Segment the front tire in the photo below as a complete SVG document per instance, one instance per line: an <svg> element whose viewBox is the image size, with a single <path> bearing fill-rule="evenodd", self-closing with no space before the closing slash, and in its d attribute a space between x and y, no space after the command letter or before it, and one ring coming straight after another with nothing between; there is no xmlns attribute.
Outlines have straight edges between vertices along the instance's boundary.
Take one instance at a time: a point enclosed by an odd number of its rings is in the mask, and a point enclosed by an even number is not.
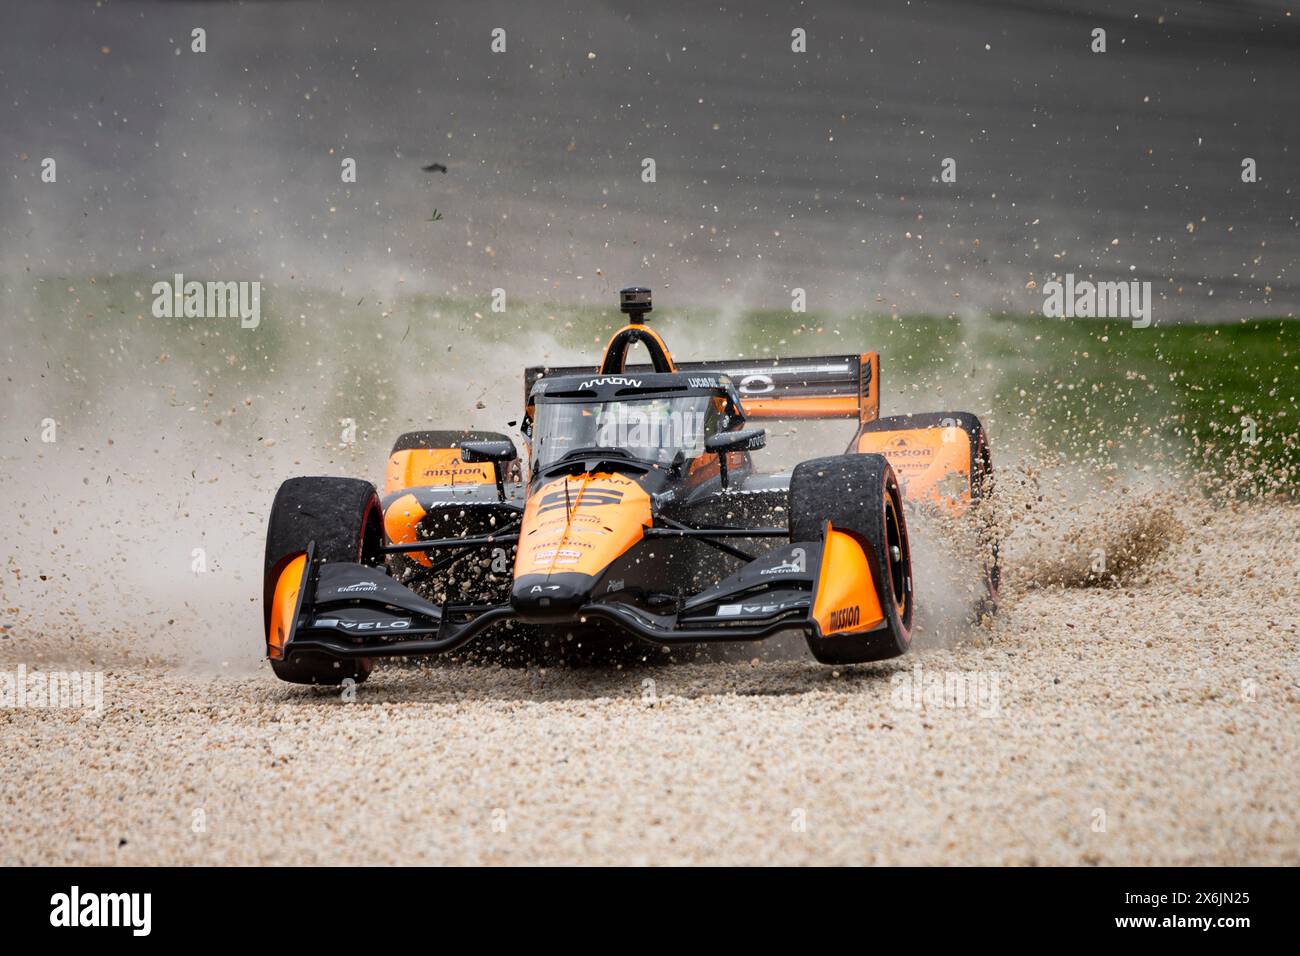
<svg viewBox="0 0 1300 956"><path fill-rule="evenodd" d="M820 540L827 520L835 530L851 533L864 548L885 622L884 627L865 634L808 635L808 647L820 663L847 664L882 660L906 653L911 644L914 606L910 549L899 486L888 460L877 454L854 454L816 459L801 463L793 471L790 488L789 525L791 541Z"/></svg>
<svg viewBox="0 0 1300 956"><path fill-rule="evenodd" d="M268 528L264 567L264 608L268 647L275 587L281 573L295 557L305 551L309 542L315 541L314 558L321 562L346 562L377 565L382 561L383 516L375 486L362 480L333 477L304 477L285 480L273 501ZM374 662L369 658L341 659L317 653L299 653L282 660L270 659L275 676L290 683L338 685L349 679L361 684L370 674Z"/></svg>

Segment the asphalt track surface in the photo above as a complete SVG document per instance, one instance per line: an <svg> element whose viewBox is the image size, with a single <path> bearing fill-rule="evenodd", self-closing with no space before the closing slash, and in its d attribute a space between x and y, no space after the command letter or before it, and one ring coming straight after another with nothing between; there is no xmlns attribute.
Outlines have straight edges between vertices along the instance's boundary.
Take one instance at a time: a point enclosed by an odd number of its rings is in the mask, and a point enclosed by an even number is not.
<svg viewBox="0 0 1300 956"><path fill-rule="evenodd" d="M794 287L805 289L810 309L954 313L1038 311L1044 279L1056 273L1153 283L1157 323L1297 313L1300 308L1300 204L1295 189L1300 147L1300 21L1284 3L913 2L707 5L692 3L514 4L487 2L454 8L409 1L374 5L175 3L5 3L0 109L11 172L0 180L0 227L12 291L36 275L203 275L371 293L394 286L484 298L497 286L517 298L605 304L620 284L637 279L679 303L787 309ZM39 161L58 158L59 185L41 184ZM207 29L207 52L189 51L193 27ZM357 160L357 183L341 183L342 158ZM1255 159L1258 182L1241 182L1243 158ZM490 52L492 29L506 30L506 52ZM807 53L791 52L793 29L806 30ZM1090 52L1094 28L1106 30L1106 53ZM643 159L656 160L656 182L642 183ZM941 182L941 163L956 160L956 182Z"/></svg>

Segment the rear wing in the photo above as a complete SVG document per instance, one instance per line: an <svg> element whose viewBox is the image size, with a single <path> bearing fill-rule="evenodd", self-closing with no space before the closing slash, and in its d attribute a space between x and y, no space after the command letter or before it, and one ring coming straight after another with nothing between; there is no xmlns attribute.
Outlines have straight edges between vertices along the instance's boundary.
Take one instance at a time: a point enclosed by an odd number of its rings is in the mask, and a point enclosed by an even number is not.
<svg viewBox="0 0 1300 956"><path fill-rule="evenodd" d="M867 352L862 354L788 358L741 359L675 363L676 371L729 375L738 390L747 417L754 419L794 420L817 419L854 419L863 425L879 417L879 353ZM547 376L592 373L592 365L572 367L530 367L525 370L525 401L538 380ZM624 372L652 372L651 365L634 365L625 367Z"/></svg>

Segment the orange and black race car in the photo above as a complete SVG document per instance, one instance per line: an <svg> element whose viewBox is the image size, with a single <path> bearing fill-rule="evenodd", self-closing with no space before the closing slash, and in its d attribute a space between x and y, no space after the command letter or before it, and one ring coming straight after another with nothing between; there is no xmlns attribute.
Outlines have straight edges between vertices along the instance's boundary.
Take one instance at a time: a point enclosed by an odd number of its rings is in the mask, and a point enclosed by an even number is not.
<svg viewBox="0 0 1300 956"><path fill-rule="evenodd" d="M660 337L645 324L651 292L638 286L620 293L631 323L613 336L598 368L531 368L526 371L525 460L505 435L461 430L404 433L392 449L382 496L371 483L350 478L308 477L286 480L273 501L267 538L264 593L267 652L276 675L289 682L333 684L366 678L376 657L433 654L459 648L494 627L515 621L520 641L575 626L598 627L661 645L760 640L783 630L800 629L819 662L854 663L894 657L910 649L916 607L904 499L925 500L961 514L975 511L990 477L989 449L980 421L966 412L879 418L879 358L875 352L824 357L675 363ZM845 454L806 460L784 474L763 474L752 454L765 446L764 420L852 419L856 429ZM983 564L988 597L997 595L996 547ZM628 350L639 343L649 353L650 365L627 365Z"/></svg>

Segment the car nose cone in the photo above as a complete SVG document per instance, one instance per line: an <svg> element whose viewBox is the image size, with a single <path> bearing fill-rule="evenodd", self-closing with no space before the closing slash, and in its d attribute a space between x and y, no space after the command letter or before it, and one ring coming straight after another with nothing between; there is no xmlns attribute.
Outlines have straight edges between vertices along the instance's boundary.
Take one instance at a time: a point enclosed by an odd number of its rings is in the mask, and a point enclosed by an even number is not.
<svg viewBox="0 0 1300 956"><path fill-rule="evenodd" d="M511 595L511 605L524 620L537 622L572 617L574 612L590 601L594 579L588 575L559 573L547 575L527 575L515 580Z"/></svg>

